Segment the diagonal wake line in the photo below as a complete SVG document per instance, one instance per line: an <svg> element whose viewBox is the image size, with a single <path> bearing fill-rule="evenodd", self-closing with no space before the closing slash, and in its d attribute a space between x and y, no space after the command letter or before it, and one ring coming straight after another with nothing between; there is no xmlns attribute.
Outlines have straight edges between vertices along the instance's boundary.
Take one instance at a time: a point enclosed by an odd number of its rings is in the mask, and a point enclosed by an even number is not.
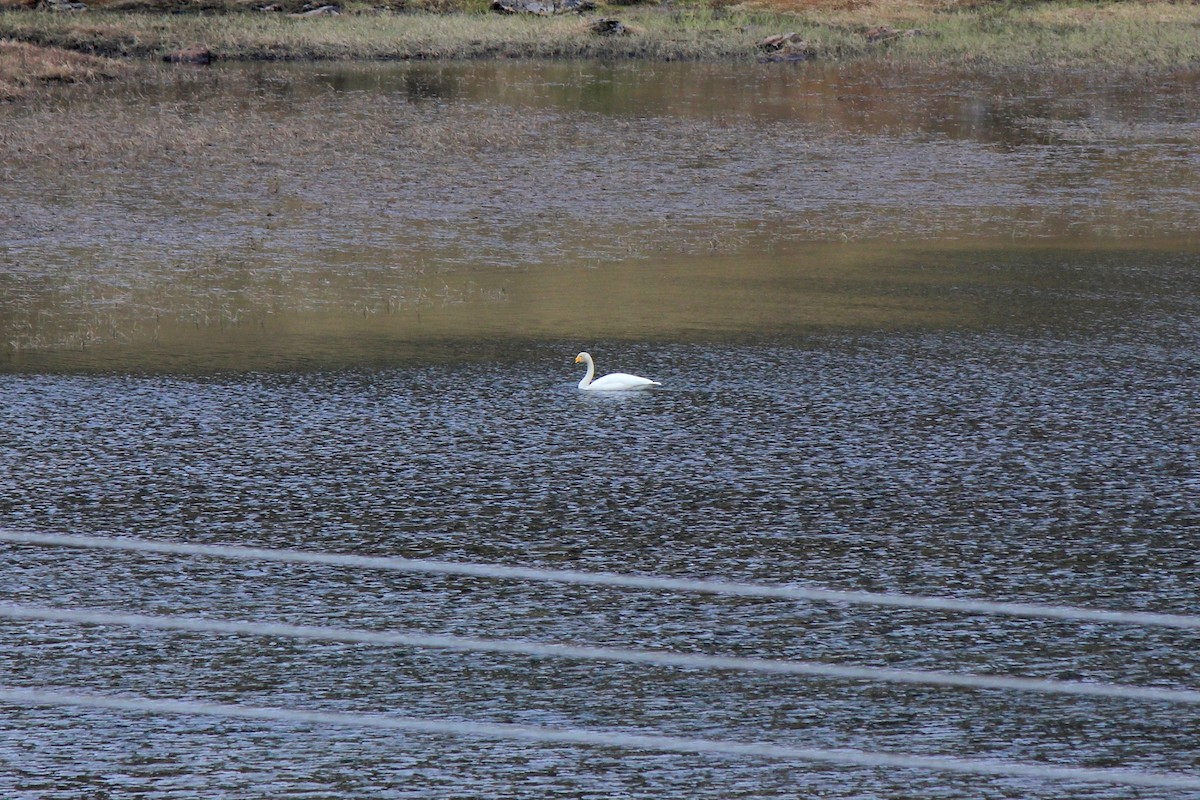
<svg viewBox="0 0 1200 800"><path fill-rule="evenodd" d="M233 546L160 542L140 539L52 534L0 530L0 541L16 543L264 561L466 576L507 580L534 581L761 598L859 604L1030 618L1047 618L1080 621L1200 629L1200 615L1115 610L876 593L787 586L775 586L722 581L559 570L476 563L453 562Z"/></svg>
<svg viewBox="0 0 1200 800"><path fill-rule="evenodd" d="M586 646L428 634L391 633L332 627L234 621L184 617L132 614L86 609L64 609L0 604L0 618L35 620L241 635L287 637L326 641L515 654L546 658L635 663L682 668L740 671L976 689L995 689L1185 704L1200 704L1200 691L1137 686L917 670L912 670L648 650Z"/></svg>
<svg viewBox="0 0 1200 800"><path fill-rule="evenodd" d="M1200 776L1103 768L1064 767L982 759L869 752L856 750L807 748L760 742L748 742L570 728L553 728L501 723L476 722L196 702L8 688L0 688L0 702L22 705L86 707L138 713L210 716L298 724L323 724L457 736L695 754L727 755L872 767L887 767L1048 780L1171 788L1200 789Z"/></svg>

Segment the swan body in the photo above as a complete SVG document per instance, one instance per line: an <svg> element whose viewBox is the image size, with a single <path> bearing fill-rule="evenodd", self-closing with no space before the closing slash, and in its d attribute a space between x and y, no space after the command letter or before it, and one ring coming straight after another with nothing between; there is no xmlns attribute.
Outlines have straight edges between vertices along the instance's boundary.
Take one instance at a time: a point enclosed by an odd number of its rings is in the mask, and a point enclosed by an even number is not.
<svg viewBox="0 0 1200 800"><path fill-rule="evenodd" d="M592 358L588 352L580 352L575 359L575 363L585 363L587 367L586 375L582 378L578 385L580 390L599 391L624 391L648 389L662 385L658 382L642 377L626 373L612 373L594 380L595 366Z"/></svg>

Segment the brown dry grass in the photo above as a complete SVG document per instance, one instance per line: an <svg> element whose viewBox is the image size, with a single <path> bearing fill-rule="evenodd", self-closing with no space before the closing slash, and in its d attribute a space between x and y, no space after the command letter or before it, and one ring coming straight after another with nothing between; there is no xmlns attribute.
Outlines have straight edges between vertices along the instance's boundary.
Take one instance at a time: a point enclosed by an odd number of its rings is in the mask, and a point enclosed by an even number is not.
<svg viewBox="0 0 1200 800"><path fill-rule="evenodd" d="M48 84L60 84L83 83L115 78L127 68L123 65L109 59L97 57L53 47L47 47L16 41L0 39L0 100L9 100L23 97Z"/></svg>

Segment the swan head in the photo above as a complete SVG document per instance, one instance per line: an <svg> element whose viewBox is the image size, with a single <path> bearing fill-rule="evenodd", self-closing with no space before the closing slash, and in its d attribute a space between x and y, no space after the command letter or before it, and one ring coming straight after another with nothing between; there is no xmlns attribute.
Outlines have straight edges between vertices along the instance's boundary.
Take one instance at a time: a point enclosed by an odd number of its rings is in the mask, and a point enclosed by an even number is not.
<svg viewBox="0 0 1200 800"><path fill-rule="evenodd" d="M591 357L589 353L585 352L580 352L575 358L574 363L584 363L591 362Z"/></svg>

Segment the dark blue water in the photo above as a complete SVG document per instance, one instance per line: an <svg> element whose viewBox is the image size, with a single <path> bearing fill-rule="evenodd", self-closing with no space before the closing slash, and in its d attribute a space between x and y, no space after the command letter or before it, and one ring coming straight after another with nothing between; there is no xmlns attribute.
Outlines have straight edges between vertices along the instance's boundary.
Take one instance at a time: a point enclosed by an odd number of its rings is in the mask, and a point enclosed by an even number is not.
<svg viewBox="0 0 1200 800"><path fill-rule="evenodd" d="M750 342L588 342L601 366L656 377L665 389L650 394L594 395L577 392L573 341L489 342L504 358L304 372L188 375L5 375L2 386L3 524L13 528L821 586L1199 614L1200 453L1197 318L1144 296L1139 319L1028 329L820 332ZM712 737L1196 773L1200 739L1191 707L540 660L530 658L48 624L4 623L0 668L6 685ZM1157 629L692 596L4 545L2 599L24 603L586 643L1194 688L1200 660L1197 634ZM695 756L646 754L220 720L136 716L93 711L5 708L0 720L0 789L6 796L629 797L1163 797L1148 791Z"/></svg>

